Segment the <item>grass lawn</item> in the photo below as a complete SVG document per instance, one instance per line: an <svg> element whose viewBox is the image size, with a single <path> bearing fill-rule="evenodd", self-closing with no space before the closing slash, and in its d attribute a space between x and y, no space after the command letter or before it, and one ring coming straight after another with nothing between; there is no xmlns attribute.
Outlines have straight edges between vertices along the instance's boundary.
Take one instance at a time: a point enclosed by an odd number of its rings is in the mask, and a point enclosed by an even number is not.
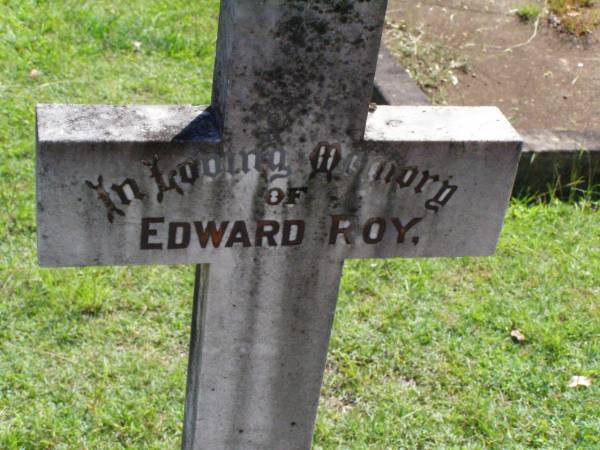
<svg viewBox="0 0 600 450"><path fill-rule="evenodd" d="M192 267L110 268L47 270L36 266L34 203L34 104L48 102L99 103L205 103L209 102L218 1L130 0L126 2L66 0L0 0L0 449L166 449L180 446L193 275ZM511 206L497 256L485 259L348 261L344 275L315 439L316 449L476 448L600 448L600 213L593 202L530 204L515 200ZM567 383L574 374L594 378L591 388L569 388ZM524 344L515 344L508 335L515 326L527 337Z"/></svg>

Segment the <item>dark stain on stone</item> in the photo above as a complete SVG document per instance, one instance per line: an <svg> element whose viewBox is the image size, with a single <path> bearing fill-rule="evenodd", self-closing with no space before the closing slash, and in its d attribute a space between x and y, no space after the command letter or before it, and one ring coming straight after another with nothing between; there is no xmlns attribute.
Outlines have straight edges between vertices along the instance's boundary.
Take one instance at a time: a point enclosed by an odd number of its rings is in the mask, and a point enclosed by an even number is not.
<svg viewBox="0 0 600 450"><path fill-rule="evenodd" d="M339 103L355 97L363 90L361 70L356 71L355 79L345 82L339 70L340 62L345 60L349 66L353 48L360 50L374 38L373 31L380 27L365 22L362 12L357 9L356 4L372 0L322 0L314 2L291 0L286 5L291 11L283 15L272 31L277 47L270 67L257 67L246 75L254 78L255 101L246 108L241 98L234 107L247 111L242 118L242 123L259 121L251 132L260 147L266 149L295 142L288 142L292 129L309 126L308 119L313 123L335 123L346 120L350 122L357 112L352 108L340 111ZM347 127L355 133L354 127ZM332 110L337 112L331 117ZM345 59L340 55L349 55Z"/></svg>
<svg viewBox="0 0 600 450"><path fill-rule="evenodd" d="M209 107L198 116L183 129L173 138L173 142L206 142L204 141L214 142L220 140L220 134L215 114L213 108Z"/></svg>

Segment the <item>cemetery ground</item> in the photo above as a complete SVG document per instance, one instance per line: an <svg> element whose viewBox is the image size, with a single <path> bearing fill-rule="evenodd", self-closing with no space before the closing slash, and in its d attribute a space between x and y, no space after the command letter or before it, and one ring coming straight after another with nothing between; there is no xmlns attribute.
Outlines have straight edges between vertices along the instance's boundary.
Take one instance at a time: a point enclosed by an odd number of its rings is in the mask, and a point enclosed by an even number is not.
<svg viewBox="0 0 600 450"><path fill-rule="evenodd" d="M177 448L180 440L186 377L193 267L40 269L35 258L34 104L56 102L121 104L138 103L206 104L210 99L218 1L197 2L146 0L96 2L11 0L0 3L0 378L0 449L118 448ZM592 187L571 202L513 199L497 256L485 259L352 261L346 263L323 389L314 448L330 449L405 448L600 448L600 250L598 188ZM568 387L573 375L593 380L591 386ZM509 334L518 329L524 337L523 343Z"/></svg>
<svg viewBox="0 0 600 450"><path fill-rule="evenodd" d="M547 129L580 131L597 130L600 126L600 111L597 106L600 102L600 28L593 25L600 20L600 2L581 0L432 0L390 0L388 11L388 24L387 42L435 103L470 106L485 104L498 106L517 129ZM589 29L590 33L577 38L546 13L529 21L519 20L517 13L523 9L563 11L566 5L592 5L567 12L563 20L578 21L585 17L584 25L572 25Z"/></svg>

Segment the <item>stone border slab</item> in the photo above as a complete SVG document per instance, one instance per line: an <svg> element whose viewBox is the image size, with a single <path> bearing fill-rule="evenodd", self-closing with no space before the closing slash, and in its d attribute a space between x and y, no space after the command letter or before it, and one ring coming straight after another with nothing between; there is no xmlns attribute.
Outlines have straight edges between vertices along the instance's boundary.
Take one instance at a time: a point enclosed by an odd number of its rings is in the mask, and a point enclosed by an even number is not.
<svg viewBox="0 0 600 450"><path fill-rule="evenodd" d="M560 190L571 186L583 189L589 186L600 186L600 132L586 132L543 130L526 130L520 132L525 142L516 181L516 192L544 192L556 188Z"/></svg>
<svg viewBox="0 0 600 450"><path fill-rule="evenodd" d="M387 47L382 43L379 54L375 80L375 85L372 99L374 103L386 105L426 106L431 104L428 98L404 68L398 64L396 60Z"/></svg>
<svg viewBox="0 0 600 450"><path fill-rule="evenodd" d="M514 193L535 193L544 192L557 187L575 186L580 189L600 185L600 130L591 132L562 131L541 129L542 130L518 130L525 141L515 185ZM378 65L375 80L375 86L372 99L375 103L391 105L426 105L430 103L427 97L387 48L383 44L379 54Z"/></svg>

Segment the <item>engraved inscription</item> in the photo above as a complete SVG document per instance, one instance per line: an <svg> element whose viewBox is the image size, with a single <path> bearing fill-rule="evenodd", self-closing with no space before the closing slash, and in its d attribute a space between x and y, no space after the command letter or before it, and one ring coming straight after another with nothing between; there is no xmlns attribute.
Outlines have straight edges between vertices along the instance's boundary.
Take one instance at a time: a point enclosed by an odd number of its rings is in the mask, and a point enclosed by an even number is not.
<svg viewBox="0 0 600 450"><path fill-rule="evenodd" d="M325 245L352 245L358 243L373 245L381 244L388 234L399 246L408 243L418 245L420 238L414 232L430 211L436 215L445 207L459 190L459 186L451 182L451 176L444 179L441 175L393 160L388 160L378 157L371 160L363 154L350 153L345 158L340 144L320 142L308 157L310 165L308 181L322 175L328 183L343 180L335 174L338 167L343 175L361 177L364 181L383 188L387 196L411 191L416 198L425 196L423 215L416 217L373 217L359 224L359 215L331 214ZM262 219L250 223L243 220L214 221L167 221L166 217L142 218L140 248L144 250L185 250L196 244L202 249L297 246L303 243L307 230L304 220L289 220L281 221ZM158 203L165 201L167 192L173 191L182 196L190 194L182 189L182 185L194 186L201 177L213 179L223 174L246 174L255 169L268 174L266 180L272 180L288 177L291 173L284 151L274 150L260 156L257 151L242 152L236 155L202 154L179 163L165 177L157 154L151 161L141 161L150 171L149 177L158 190L156 197ZM117 207L115 200L128 207L135 200L144 201L147 197L136 180L130 177L111 185L113 196L104 188L103 177L99 176L96 184L86 180L86 185L95 191L106 211L109 223L113 223L116 215L125 217L125 211ZM267 187L263 192L265 204L271 207L293 207L315 197L319 192L310 192L311 189L324 189L312 184L308 186ZM344 200L332 195L333 201L343 204Z"/></svg>
<svg viewBox="0 0 600 450"><path fill-rule="evenodd" d="M164 174L160 171L158 154L154 156L152 161L142 161L144 165L150 168L151 177L155 182L158 188L157 200L161 204L164 198L164 193L171 190L174 190L181 195L184 195L183 191L176 181L177 172L175 169L169 173L168 181L165 181Z"/></svg>
<svg viewBox="0 0 600 450"><path fill-rule="evenodd" d="M410 220L405 227L400 218L395 218L387 219L379 217L370 218L362 225L358 223L355 216L347 215L332 215L328 241L330 245L335 245L339 242L349 245L355 243L358 235L365 244L374 245L379 243L384 239L386 232L394 230L397 244L404 244L407 233L423 220L423 218L415 218ZM418 244L420 238L416 237L411 241L414 245ZM388 227L387 223L388 219L393 227Z"/></svg>
<svg viewBox="0 0 600 450"><path fill-rule="evenodd" d="M103 185L103 178L101 174L97 180L97 184L93 184L91 181L86 180L85 183L88 187L96 192L99 199L105 207L107 211L107 217L109 222L112 223L114 222L114 215L117 214L121 216L125 216L125 212L118 208L116 206L112 200L109 193L106 190Z"/></svg>
<svg viewBox="0 0 600 450"><path fill-rule="evenodd" d="M304 240L306 225L303 220L285 220L281 222L273 220L259 220L251 224L243 220L233 221L223 221L218 224L214 221L179 222L179 221L167 223L164 217L158 218L143 218L141 224L141 250L184 250L191 246L195 232L195 242L201 249L212 248L217 249L223 246L227 248L240 247L291 247L301 245Z"/></svg>
<svg viewBox="0 0 600 450"><path fill-rule="evenodd" d="M333 172L342 160L342 150L340 144L330 144L326 142L320 142L310 155L310 160L312 167L312 172L310 175L310 179L314 178L318 173L326 174L328 182L331 182L333 178Z"/></svg>
<svg viewBox="0 0 600 450"><path fill-rule="evenodd" d="M118 196L123 204L129 205L133 199L143 200L145 196L140 190L135 180L128 178L118 185L114 183L111 187L111 190L115 192Z"/></svg>

